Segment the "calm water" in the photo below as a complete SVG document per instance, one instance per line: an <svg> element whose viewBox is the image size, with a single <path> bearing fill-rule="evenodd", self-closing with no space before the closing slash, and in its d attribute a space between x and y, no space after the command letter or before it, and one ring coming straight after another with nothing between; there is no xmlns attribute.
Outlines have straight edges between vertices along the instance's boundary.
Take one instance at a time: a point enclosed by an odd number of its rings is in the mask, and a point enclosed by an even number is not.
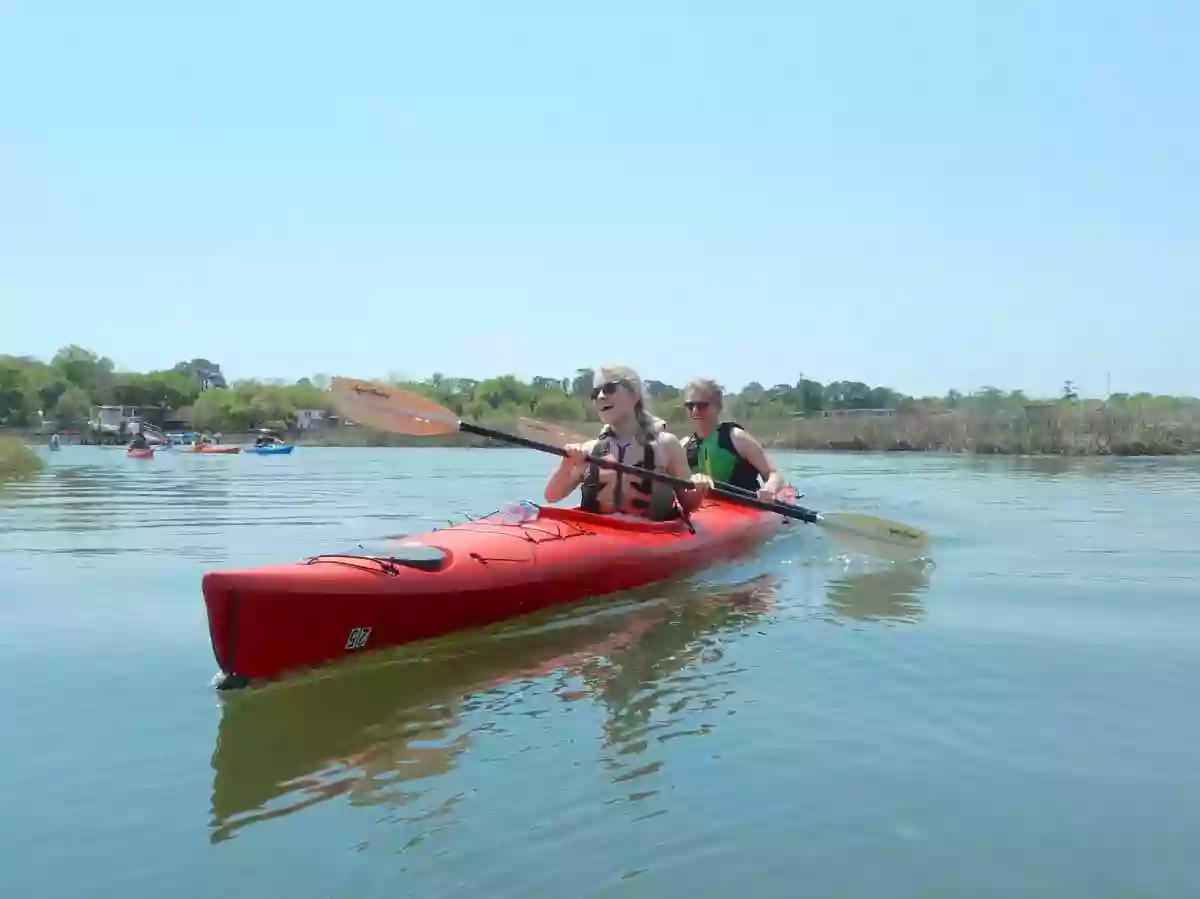
<svg viewBox="0 0 1200 899"><path fill-rule="evenodd" d="M934 564L914 570L843 557L812 527L778 539L757 555L682 583L595 602L243 693L218 695L198 579L207 568L285 561L492 510L511 498L535 497L554 460L526 451L304 449L287 458L170 456L128 461L119 450L66 447L37 481L0 491L0 669L5 717L0 752L0 855L6 897L205 897L672 896L836 897L1176 897L1200 895L1200 717L1200 466L1193 462L1050 462L890 456L786 456L786 465L813 508L860 510L906 520L935 534Z"/></svg>

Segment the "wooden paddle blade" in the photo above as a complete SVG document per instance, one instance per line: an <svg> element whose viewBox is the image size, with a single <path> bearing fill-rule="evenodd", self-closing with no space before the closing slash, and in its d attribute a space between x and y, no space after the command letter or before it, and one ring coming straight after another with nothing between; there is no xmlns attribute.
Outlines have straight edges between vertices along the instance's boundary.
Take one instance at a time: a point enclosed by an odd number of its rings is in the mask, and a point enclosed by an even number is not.
<svg viewBox="0 0 1200 899"><path fill-rule="evenodd" d="M850 547L873 555L896 559L921 557L929 547L931 537L923 531L909 525L860 513L835 512L820 514L817 524L825 528L842 543Z"/></svg>
<svg viewBox="0 0 1200 899"><path fill-rule="evenodd" d="M333 406L348 420L385 432L419 436L431 436L454 433L459 430L459 420L452 412L433 401L412 392L368 381L335 376L330 387Z"/></svg>
<svg viewBox="0 0 1200 899"><path fill-rule="evenodd" d="M518 419L518 432L526 438L543 442L561 448L569 444L581 444L590 439L559 425L522 417Z"/></svg>

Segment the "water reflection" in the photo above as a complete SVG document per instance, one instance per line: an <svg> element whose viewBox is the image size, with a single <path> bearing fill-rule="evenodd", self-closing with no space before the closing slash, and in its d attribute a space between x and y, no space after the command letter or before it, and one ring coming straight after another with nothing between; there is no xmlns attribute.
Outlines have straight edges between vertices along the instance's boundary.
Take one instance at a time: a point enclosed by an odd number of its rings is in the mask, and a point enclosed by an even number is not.
<svg viewBox="0 0 1200 899"><path fill-rule="evenodd" d="M836 618L865 621L894 621L910 623L918 621L924 612L919 595L929 589L931 566L917 562L909 564L896 564L882 569L850 573L830 580L827 584L826 594L830 609Z"/></svg>
<svg viewBox="0 0 1200 899"><path fill-rule="evenodd" d="M721 661L721 635L735 632L771 608L779 581L762 576L732 589L678 585L654 601L630 601L616 608L594 602L536 623L517 624L486 635L463 635L411 651L399 650L384 658L224 697L214 756L210 840L221 842L249 824L290 814L343 794L353 803L403 805L423 795L422 780L451 772L481 732L488 732L514 699L513 683L554 673L580 675L580 691L559 690L561 700L593 699L605 706L604 743L636 752L657 707L668 702L667 717L657 725L666 728L690 701L703 708L733 693L720 679L684 671L695 663L710 664ZM466 730L464 714L484 722Z"/></svg>
<svg viewBox="0 0 1200 899"><path fill-rule="evenodd" d="M661 742L688 734L705 734L713 724L695 720L695 714L709 711L736 692L731 681L738 671L737 664L722 664L725 660L725 639L774 609L781 582L775 575L762 575L735 587L723 589L710 588L667 606L661 619L636 641L605 659L595 659L583 672L590 694L605 705L608 713L603 726L604 745L616 751L605 760L621 780L630 776L621 769L635 762L621 757L641 755L653 741Z"/></svg>
<svg viewBox="0 0 1200 899"><path fill-rule="evenodd" d="M961 462L956 459L951 467L979 474L991 474L1048 481L1060 479L1065 476L1087 479L1113 480L1171 479L1193 481L1200 477L1200 461L1193 457L1127 457L1105 456L965 456Z"/></svg>

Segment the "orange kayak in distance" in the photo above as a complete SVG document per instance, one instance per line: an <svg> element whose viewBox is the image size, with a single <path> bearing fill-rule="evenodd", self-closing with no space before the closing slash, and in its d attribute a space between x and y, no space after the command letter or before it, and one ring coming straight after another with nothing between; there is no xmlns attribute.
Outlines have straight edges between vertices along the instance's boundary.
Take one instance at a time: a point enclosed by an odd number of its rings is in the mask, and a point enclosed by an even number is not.
<svg viewBox="0 0 1200 899"><path fill-rule="evenodd" d="M196 445L191 452L207 454L235 454L241 452L241 447L237 446L226 446Z"/></svg>

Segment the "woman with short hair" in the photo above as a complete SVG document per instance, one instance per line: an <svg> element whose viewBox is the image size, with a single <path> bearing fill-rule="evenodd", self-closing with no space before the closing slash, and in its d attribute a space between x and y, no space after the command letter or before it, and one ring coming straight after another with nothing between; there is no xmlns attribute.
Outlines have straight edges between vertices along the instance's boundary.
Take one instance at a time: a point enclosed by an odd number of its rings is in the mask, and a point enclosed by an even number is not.
<svg viewBox="0 0 1200 899"><path fill-rule="evenodd" d="M745 428L733 421L721 421L723 406L723 391L714 380L697 378L689 382L684 391L684 406L695 429L684 445L689 467L708 476L715 482L726 483L755 493L763 501L775 501L783 484L781 475L760 444Z"/></svg>

